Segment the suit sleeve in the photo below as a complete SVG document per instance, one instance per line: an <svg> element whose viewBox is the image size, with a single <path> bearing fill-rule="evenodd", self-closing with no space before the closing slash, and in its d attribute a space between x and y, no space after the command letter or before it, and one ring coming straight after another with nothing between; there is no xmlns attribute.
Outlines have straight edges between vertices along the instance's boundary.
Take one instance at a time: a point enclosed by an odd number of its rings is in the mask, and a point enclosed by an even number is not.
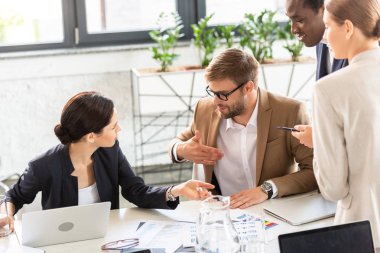
<svg viewBox="0 0 380 253"><path fill-rule="evenodd" d="M317 189L317 185L315 177L313 171L313 150L307 147L302 144L295 138L290 134L287 135L289 145L287 147L290 157L294 157L294 158L298 165L297 171L287 175L280 177L272 179L278 188L278 196L280 197L288 195L311 191ZM296 108L294 115L295 117L293 121L294 125L303 124L310 124L309 118L305 104L299 104Z"/></svg>
<svg viewBox="0 0 380 253"><path fill-rule="evenodd" d="M175 209L179 203L179 198L175 201L166 201L166 192L169 187L157 187L145 185L144 180L140 177L136 176L126 158L122 152L119 146L117 148L118 155L119 180L119 184L121 187L121 192L123 197L129 201L140 207L145 208Z"/></svg>
<svg viewBox="0 0 380 253"><path fill-rule="evenodd" d="M7 201L12 202L15 206L15 214L22 208L24 204L29 204L33 202L38 192L42 190L37 173L32 164L33 163L29 163L28 167L23 173L15 184L11 186L10 190L7 191L6 194Z"/></svg>
<svg viewBox="0 0 380 253"><path fill-rule="evenodd" d="M174 157L173 154L173 148L176 143L179 143L184 142L192 138L195 134L195 127L196 117L198 109L199 102L198 102L195 108L194 116L192 121L191 125L187 127L184 131L177 135L177 137L170 141L169 147L168 150L169 157L170 157L173 163L178 163Z"/></svg>
<svg viewBox="0 0 380 253"><path fill-rule="evenodd" d="M329 200L336 201L342 199L347 196L349 192L348 171L348 158L347 156L343 125L341 117L334 108L331 102L333 100L328 93L323 91L321 85L315 85L313 94L314 110L313 115L314 119L313 138L313 142L315 151L314 168L315 175L321 192L324 197Z"/></svg>

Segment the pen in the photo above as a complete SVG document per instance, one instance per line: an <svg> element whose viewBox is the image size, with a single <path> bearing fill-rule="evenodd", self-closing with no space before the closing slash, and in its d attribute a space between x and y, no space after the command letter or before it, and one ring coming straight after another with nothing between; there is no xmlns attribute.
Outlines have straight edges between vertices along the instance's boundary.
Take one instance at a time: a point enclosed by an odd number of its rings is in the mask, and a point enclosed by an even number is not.
<svg viewBox="0 0 380 253"><path fill-rule="evenodd" d="M288 131L296 132L300 132L300 131L294 128L282 126L278 126L277 129Z"/></svg>

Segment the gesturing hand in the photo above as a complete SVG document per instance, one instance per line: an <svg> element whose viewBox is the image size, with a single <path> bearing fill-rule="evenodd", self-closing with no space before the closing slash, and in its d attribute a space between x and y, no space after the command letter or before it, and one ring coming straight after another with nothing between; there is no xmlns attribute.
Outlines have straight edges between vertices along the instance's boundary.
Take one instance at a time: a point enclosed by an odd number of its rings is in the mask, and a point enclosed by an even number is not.
<svg viewBox="0 0 380 253"><path fill-rule="evenodd" d="M209 189L213 189L214 185L200 181L196 180L187 180L189 181L180 184L173 187L171 191L174 196L184 196L189 199L192 200L197 200L201 199L202 200L212 195L211 194L208 190Z"/></svg>
<svg viewBox="0 0 380 253"><path fill-rule="evenodd" d="M299 139L300 143L310 148L313 148L312 135L312 126L310 125L296 125L294 128L298 130L300 132L292 132L292 134L295 138Z"/></svg>
<svg viewBox="0 0 380 253"><path fill-rule="evenodd" d="M11 233L12 232L14 231L14 221L12 216L8 216L8 217L1 218L0 221L0 228L5 226L8 225L9 225L9 229Z"/></svg>
<svg viewBox="0 0 380 253"><path fill-rule="evenodd" d="M216 161L223 157L223 152L216 148L207 146L198 142L201 138L201 134L197 129L194 136L189 140L178 145L177 150L177 155L180 160L186 159L195 163L209 165L215 165Z"/></svg>
<svg viewBox="0 0 380 253"><path fill-rule="evenodd" d="M242 209L247 208L253 205L258 204L268 199L268 195L262 191L260 187L256 187L256 188L244 190L236 194L231 195L230 198L230 207L233 208L240 208Z"/></svg>

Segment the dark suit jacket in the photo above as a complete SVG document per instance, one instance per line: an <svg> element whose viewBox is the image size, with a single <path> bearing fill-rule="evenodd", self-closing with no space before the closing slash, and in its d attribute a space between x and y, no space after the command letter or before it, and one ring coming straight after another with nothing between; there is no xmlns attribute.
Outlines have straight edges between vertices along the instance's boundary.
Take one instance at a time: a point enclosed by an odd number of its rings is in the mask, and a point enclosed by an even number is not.
<svg viewBox="0 0 380 253"><path fill-rule="evenodd" d="M278 197L315 190L317 186L312 167L313 151L300 143L296 138L292 137L291 133L279 130L276 126L293 126L299 124L309 124L309 119L305 105L295 100L270 93L263 89L259 88L259 97L257 123L257 142L256 177L255 179L256 185L260 185L266 180L272 180L278 188ZM215 105L212 98L200 99L196 107L192 124L172 141L168 150L173 162L176 162L172 154L172 150L175 143L186 141L194 136L195 130L199 130L202 135L200 142L205 145L209 146L216 147L219 126L222 119ZM194 163L193 178L215 183L215 177L213 181L213 171L214 167L208 165L200 166Z"/></svg>
<svg viewBox="0 0 380 253"><path fill-rule="evenodd" d="M323 77L327 75L328 75L326 63L327 61L326 57L328 57L328 49L327 45L323 43L320 43L316 46L317 64L316 80L318 80ZM347 59L343 59L339 60L335 59L333 61L332 68L332 72L336 71L348 65L348 61Z"/></svg>
<svg viewBox="0 0 380 253"><path fill-rule="evenodd" d="M30 162L28 167L21 176L17 183L6 193L7 197L16 207L16 212L25 204L32 203L38 191L42 191L42 199L41 201L43 209L48 209L78 205L78 184L77 177L71 176L74 168L70 159L68 147L60 144ZM124 198L140 207L149 208L155 208L174 209L178 205L179 201L166 201L166 191L168 187L152 187L145 185L143 179L135 175L120 148L117 141L114 146L110 148L98 148L93 155L93 169L101 202L110 201L112 210L119 208L119 186L121 186L121 192Z"/></svg>

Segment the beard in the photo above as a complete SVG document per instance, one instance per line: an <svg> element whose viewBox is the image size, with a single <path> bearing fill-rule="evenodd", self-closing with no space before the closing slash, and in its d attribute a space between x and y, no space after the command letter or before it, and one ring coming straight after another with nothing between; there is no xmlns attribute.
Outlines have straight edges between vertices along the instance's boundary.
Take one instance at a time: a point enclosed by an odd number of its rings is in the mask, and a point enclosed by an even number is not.
<svg viewBox="0 0 380 253"><path fill-rule="evenodd" d="M222 118L226 119L235 117L242 114L245 110L245 105L243 100L239 100L234 103L235 104L229 105L217 105L220 107L224 109L228 109L224 112L220 111Z"/></svg>

